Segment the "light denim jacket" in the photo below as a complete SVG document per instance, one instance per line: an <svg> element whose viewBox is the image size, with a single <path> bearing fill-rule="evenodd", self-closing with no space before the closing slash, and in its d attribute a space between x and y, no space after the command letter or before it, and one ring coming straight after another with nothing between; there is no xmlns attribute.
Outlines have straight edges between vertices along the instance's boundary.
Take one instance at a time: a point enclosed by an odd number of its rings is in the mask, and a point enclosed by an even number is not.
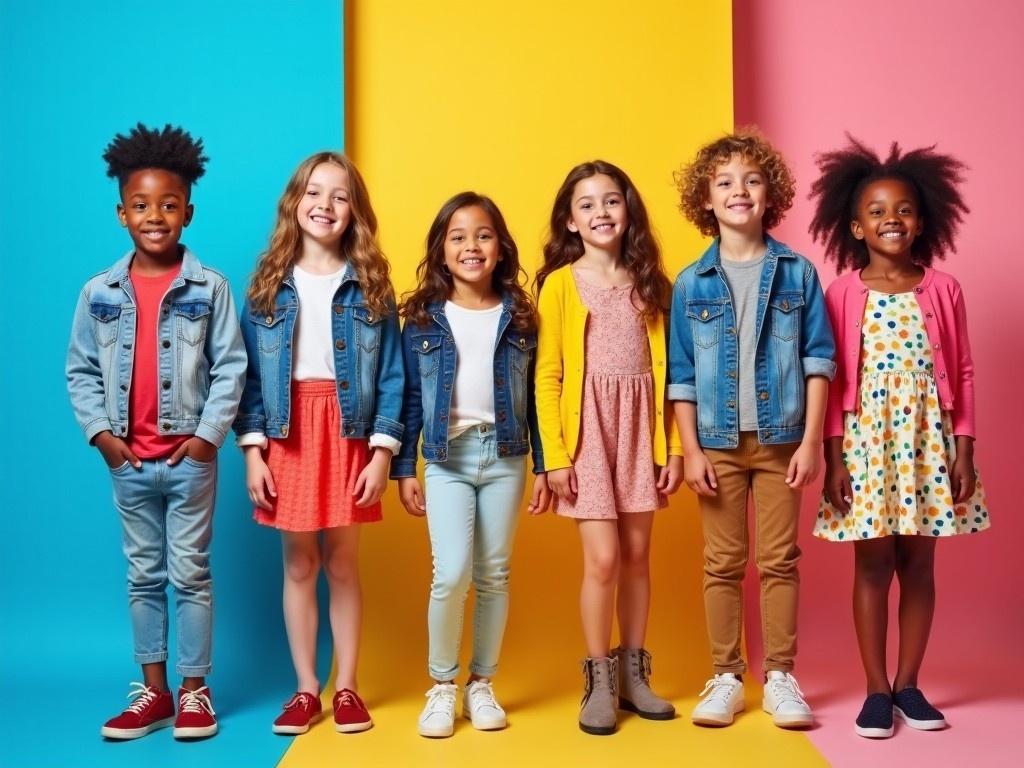
<svg viewBox="0 0 1024 768"><path fill-rule="evenodd" d="M221 446L235 417L245 375L246 359L229 284L222 273L202 265L185 247L181 269L162 300L158 326L159 428L162 435L194 435ZM91 278L82 291L75 311L66 369L69 393L76 416L89 442L99 433L108 430L122 439L128 435L129 420L128 405L133 370L137 315L136 299L129 272L134 249L108 270Z"/></svg>
<svg viewBox="0 0 1024 768"><path fill-rule="evenodd" d="M448 427L456 368L456 346L450 325L444 312L444 304L440 302L426 307L432 318L427 327L419 327L407 321L402 333L402 348L407 374L402 416L407 432L400 451L391 464L391 478L414 477L416 470L416 446L422 431L424 459L431 462L445 462L448 454ZM495 343L493 362L495 425L498 457L524 456L532 445L533 472L538 473L545 471L537 423L533 379L537 339L535 333L518 331L511 326L510 299L505 295ZM470 365L484 364L482 360L464 361Z"/></svg>
<svg viewBox="0 0 1024 768"><path fill-rule="evenodd" d="M769 236L765 236L767 250L759 287L756 318L755 385L759 443L768 444L795 442L803 438L806 404L805 377L818 375L833 379L835 346L816 269L808 260ZM698 439L703 448L736 448L739 438L737 410L739 344L732 300L721 265L720 242L717 237L700 260L683 270L675 280L671 310L668 399L696 402Z"/></svg>
<svg viewBox="0 0 1024 768"><path fill-rule="evenodd" d="M367 306L353 267L349 262L332 302L332 330L338 402L341 414L342 438L365 438L373 434L383 434L400 441L404 427L399 421L404 378L397 314L393 311L385 319L373 313ZM271 313L257 312L248 299L244 303L241 319L242 335L249 358L244 390L238 415L232 427L238 435L257 432L272 438L287 438L289 426L294 333L299 304L293 274L290 270L275 298L275 308Z"/></svg>

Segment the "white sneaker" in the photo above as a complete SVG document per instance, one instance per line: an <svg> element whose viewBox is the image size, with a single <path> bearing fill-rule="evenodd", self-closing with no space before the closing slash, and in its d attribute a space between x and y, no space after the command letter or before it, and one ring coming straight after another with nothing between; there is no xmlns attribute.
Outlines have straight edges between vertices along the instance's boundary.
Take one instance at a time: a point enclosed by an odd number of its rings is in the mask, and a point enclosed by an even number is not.
<svg viewBox="0 0 1024 768"><path fill-rule="evenodd" d="M813 725L813 716L793 675L779 671L770 671L764 687L764 696L762 704L764 711L772 715L774 724L782 728L805 728Z"/></svg>
<svg viewBox="0 0 1024 768"><path fill-rule="evenodd" d="M454 726L457 686L452 683L437 683L426 693L427 703L418 720L418 734L425 737L442 738L453 736Z"/></svg>
<svg viewBox="0 0 1024 768"><path fill-rule="evenodd" d="M463 705L463 716L471 719L473 727L479 730L496 730L505 728L507 723L506 714L500 705L495 700L492 686L489 681L477 680L470 683L464 691Z"/></svg>
<svg viewBox="0 0 1024 768"><path fill-rule="evenodd" d="M704 697L694 710L691 719L695 724L717 726L732 725L735 713L743 711L745 707L743 684L733 673L722 673L709 680L700 695Z"/></svg>

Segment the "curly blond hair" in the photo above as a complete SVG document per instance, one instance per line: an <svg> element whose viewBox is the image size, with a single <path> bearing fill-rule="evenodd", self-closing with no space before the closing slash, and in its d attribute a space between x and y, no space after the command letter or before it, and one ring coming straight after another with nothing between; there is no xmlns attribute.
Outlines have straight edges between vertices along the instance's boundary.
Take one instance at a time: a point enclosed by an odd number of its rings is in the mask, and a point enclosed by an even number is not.
<svg viewBox="0 0 1024 768"><path fill-rule="evenodd" d="M768 188L768 204L762 222L762 229L770 230L781 222L792 205L795 194L795 179L781 154L763 135L756 126L744 126L701 148L693 161L674 173L675 182L680 195L680 209L686 218L705 236L714 237L721 233L715 212L706 208L710 200L710 182L717 168L729 162L734 154L758 164L765 175Z"/></svg>
<svg viewBox="0 0 1024 768"><path fill-rule="evenodd" d="M351 220L341 239L341 255L352 264L368 307L378 316L386 317L394 311L393 291L390 280L390 267L378 242L376 216L372 208L364 181L353 163L343 154L332 152L320 152L309 157L300 164L289 180L277 206L277 220L266 252L259 258L247 295L253 307L262 314L273 311L276 296L288 272L299 256L301 249L301 235L296 212L313 170L319 165L326 163L336 165L345 170L349 180L349 200Z"/></svg>

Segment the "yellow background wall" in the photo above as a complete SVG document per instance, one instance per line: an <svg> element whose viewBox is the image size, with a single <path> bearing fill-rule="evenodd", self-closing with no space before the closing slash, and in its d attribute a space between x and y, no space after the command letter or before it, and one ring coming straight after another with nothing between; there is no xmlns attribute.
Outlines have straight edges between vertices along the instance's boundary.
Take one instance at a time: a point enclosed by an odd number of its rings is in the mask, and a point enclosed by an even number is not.
<svg viewBox="0 0 1024 768"><path fill-rule="evenodd" d="M457 0L367 0L346 3L347 150L366 178L399 294L411 288L429 224L442 203L458 191L472 189L492 196L504 212L532 281L554 195L572 165L598 157L622 166L643 193L663 245L668 272L673 276L703 250L699 237L678 213L671 173L705 141L732 127L731 2L528 0L513 2ZM476 733L465 723L443 744L415 736L415 720L430 682L426 672L426 610L432 563L425 521L407 516L392 487L385 498L385 522L364 529L362 555L365 605L360 687L378 727L345 743L346 749L410 765L445 755L449 760L500 737L503 759L519 766L543 744L543 765L601 754L609 760L659 749L650 739L658 728L670 755L686 741L710 738L683 719L656 725L632 719L614 739L597 739L580 734L575 721L583 685L578 660L584 655L577 608L582 556L574 523L550 515L521 519L512 572L511 613L496 688L512 725L503 735ZM654 656L654 688L671 699L696 697L710 671L701 597L701 535L692 494L682 491L656 519L652 559L654 591L648 645ZM337 734L324 727L296 740L285 761L336 753ZM464 666L471 650L471 597L467 607ZM752 758L761 747L749 732L744 742Z"/></svg>

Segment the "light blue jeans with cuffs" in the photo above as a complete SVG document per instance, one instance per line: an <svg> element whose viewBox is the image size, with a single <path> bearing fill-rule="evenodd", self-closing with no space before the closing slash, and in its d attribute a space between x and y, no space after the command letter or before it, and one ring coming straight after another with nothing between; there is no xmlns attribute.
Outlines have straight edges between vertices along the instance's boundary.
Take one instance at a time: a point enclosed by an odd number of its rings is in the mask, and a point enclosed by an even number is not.
<svg viewBox="0 0 1024 768"><path fill-rule="evenodd" d="M128 594L136 663L146 664L166 661L168 628L167 583L175 589L177 649L177 674L183 677L204 677L211 672L213 599L210 566L210 550L217 475L217 458L210 462L198 462L186 456L176 465L169 467L165 459L143 461L139 470L127 463L111 471L115 504L120 514L123 531L123 550L128 562Z"/></svg>
<svg viewBox="0 0 1024 768"><path fill-rule="evenodd" d="M475 589L474 641L470 672L483 678L495 675L508 612L509 562L526 481L526 456L498 458L496 433L493 424L474 427L449 442L447 461L427 463L425 471L425 490L428 526L433 556L433 575L428 612L429 648L428 670L431 677L439 681L453 681L459 674L459 653L463 626L464 606L471 581Z"/></svg>

